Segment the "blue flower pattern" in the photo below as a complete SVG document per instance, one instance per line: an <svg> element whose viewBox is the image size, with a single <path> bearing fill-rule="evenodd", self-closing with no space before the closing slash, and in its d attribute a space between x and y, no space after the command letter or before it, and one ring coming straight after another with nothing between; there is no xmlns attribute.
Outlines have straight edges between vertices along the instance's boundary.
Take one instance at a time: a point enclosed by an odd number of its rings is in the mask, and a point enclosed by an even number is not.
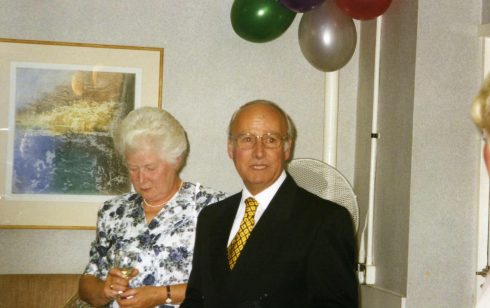
<svg viewBox="0 0 490 308"><path fill-rule="evenodd" d="M141 196L136 193L128 193L105 202L99 210L96 237L91 246L88 264L83 273L93 275L100 279L105 280L110 269L115 251L122 249L139 251L139 257L135 264L140 273L130 281L130 286L135 287L145 285L168 285L186 283L190 274L194 241L194 235L198 214L203 207L221 200L227 197L224 193L189 182L184 182L176 197L162 209L152 221L147 224L144 213Z"/></svg>

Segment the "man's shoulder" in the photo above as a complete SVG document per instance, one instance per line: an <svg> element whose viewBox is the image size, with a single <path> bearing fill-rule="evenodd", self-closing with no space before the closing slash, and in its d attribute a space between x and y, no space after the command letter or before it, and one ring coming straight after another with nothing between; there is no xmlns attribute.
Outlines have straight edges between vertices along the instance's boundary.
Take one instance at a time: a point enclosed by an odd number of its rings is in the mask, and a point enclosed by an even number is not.
<svg viewBox="0 0 490 308"><path fill-rule="evenodd" d="M303 188L298 186L299 187L297 197L298 202L300 202L303 207L311 207L314 211L331 215L334 214L342 215L349 214L347 208L333 201L322 198L310 192Z"/></svg>

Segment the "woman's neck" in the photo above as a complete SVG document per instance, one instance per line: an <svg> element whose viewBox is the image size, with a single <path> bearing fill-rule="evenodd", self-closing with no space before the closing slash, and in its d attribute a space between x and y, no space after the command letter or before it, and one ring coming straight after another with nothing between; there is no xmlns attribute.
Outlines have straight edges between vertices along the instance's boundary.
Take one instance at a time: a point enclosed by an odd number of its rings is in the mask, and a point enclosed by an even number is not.
<svg viewBox="0 0 490 308"><path fill-rule="evenodd" d="M172 200L176 195L180 189L182 185L182 180L179 178L177 178L173 185L172 189L169 192L165 197L154 200L151 200L143 199L144 206L150 208L160 208L164 206Z"/></svg>

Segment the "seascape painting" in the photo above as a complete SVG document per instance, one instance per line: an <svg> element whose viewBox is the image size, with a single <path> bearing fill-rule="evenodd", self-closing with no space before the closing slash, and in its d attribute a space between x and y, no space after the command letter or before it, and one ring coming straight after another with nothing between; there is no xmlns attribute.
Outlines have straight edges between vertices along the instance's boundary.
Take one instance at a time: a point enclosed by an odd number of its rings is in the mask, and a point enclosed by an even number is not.
<svg viewBox="0 0 490 308"><path fill-rule="evenodd" d="M11 177L8 181L8 192L12 195L40 194L49 195L117 195L130 190L130 183L125 166L114 150L110 131L127 113L135 108L136 75L134 72L108 68L100 69L84 67L52 65L37 65L33 63L23 63L15 65L11 76L13 95L11 99L11 120L13 124L13 130L10 153Z"/></svg>

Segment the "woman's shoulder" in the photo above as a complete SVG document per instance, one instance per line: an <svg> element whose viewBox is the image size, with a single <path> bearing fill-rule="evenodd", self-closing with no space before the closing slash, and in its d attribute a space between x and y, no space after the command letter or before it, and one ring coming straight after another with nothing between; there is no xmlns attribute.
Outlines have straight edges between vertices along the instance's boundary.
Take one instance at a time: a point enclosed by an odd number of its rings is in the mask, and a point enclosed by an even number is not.
<svg viewBox="0 0 490 308"><path fill-rule="evenodd" d="M197 204L208 205L217 202L226 198L227 194L219 190L209 187L201 185L200 183L184 182L183 185L184 190L189 197L194 198Z"/></svg>
<svg viewBox="0 0 490 308"><path fill-rule="evenodd" d="M116 196L104 202L101 206L99 210L101 212L109 212L115 210L121 206L121 205L134 204L134 202L139 196L137 193L133 192L129 192L118 196Z"/></svg>

